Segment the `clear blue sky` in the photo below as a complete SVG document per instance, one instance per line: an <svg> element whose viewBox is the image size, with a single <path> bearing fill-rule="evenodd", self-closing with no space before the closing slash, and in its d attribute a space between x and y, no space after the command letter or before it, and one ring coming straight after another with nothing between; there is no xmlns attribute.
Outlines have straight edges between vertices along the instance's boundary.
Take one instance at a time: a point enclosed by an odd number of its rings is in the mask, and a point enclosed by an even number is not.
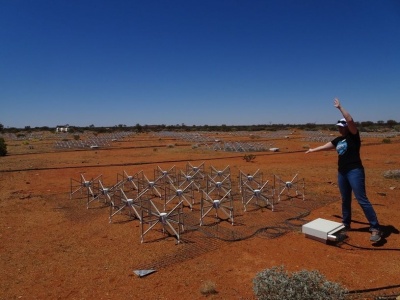
<svg viewBox="0 0 400 300"><path fill-rule="evenodd" d="M333 106L333 98L337 96L356 121L400 121L400 1L396 0L140 0L0 0L0 122L4 127L47 126L52 127L63 124L79 126L105 126L146 124L227 125L333 123L341 116Z"/></svg>

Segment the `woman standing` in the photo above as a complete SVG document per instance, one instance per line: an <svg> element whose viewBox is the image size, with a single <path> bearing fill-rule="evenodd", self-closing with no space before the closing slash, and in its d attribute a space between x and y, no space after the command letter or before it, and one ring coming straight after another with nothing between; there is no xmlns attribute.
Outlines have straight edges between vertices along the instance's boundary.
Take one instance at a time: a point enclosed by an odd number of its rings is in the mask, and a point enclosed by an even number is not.
<svg viewBox="0 0 400 300"><path fill-rule="evenodd" d="M371 231L370 241L377 242L381 239L381 235L380 226L374 209L366 195L365 180L365 173L360 156L361 141L359 132L355 123L352 117L341 105L339 100L335 97L334 105L341 113L343 118L336 123L340 136L321 146L314 148L310 148L306 153L336 149L338 156L338 183L342 201L342 222L348 231L351 225L351 211L352 191L363 211L370 225L370 233Z"/></svg>

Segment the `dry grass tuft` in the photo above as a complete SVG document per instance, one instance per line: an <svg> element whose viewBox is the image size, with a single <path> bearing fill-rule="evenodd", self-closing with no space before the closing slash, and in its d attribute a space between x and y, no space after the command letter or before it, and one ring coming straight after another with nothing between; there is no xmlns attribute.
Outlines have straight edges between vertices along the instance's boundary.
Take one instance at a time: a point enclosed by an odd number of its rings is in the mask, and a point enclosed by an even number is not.
<svg viewBox="0 0 400 300"><path fill-rule="evenodd" d="M209 295L216 294L218 293L216 289L216 284L214 282L210 281L207 281L203 283L200 289L201 294L204 295Z"/></svg>
<svg viewBox="0 0 400 300"><path fill-rule="evenodd" d="M389 171L385 171L383 176L386 178L389 178L400 179L400 170L387 170Z"/></svg>

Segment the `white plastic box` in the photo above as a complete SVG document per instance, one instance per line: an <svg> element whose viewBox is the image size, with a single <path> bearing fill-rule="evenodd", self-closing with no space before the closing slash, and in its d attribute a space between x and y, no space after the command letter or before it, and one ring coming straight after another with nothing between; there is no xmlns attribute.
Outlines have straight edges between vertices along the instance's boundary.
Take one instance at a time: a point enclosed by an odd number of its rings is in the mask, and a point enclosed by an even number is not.
<svg viewBox="0 0 400 300"><path fill-rule="evenodd" d="M336 222L320 218L315 220L305 224L302 227L302 231L306 237L322 242L327 243L329 239L329 241L338 241L337 233L346 227L341 223Z"/></svg>

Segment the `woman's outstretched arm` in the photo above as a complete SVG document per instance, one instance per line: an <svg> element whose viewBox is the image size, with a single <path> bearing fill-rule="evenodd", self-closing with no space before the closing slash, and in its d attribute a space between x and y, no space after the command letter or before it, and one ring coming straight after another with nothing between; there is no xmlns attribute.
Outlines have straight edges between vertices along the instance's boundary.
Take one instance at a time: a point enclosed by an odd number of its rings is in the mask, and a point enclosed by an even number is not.
<svg viewBox="0 0 400 300"><path fill-rule="evenodd" d="M309 153L314 152L330 150L335 148L335 146L330 142L327 143L321 146L315 148L311 148L309 149L304 153Z"/></svg>

